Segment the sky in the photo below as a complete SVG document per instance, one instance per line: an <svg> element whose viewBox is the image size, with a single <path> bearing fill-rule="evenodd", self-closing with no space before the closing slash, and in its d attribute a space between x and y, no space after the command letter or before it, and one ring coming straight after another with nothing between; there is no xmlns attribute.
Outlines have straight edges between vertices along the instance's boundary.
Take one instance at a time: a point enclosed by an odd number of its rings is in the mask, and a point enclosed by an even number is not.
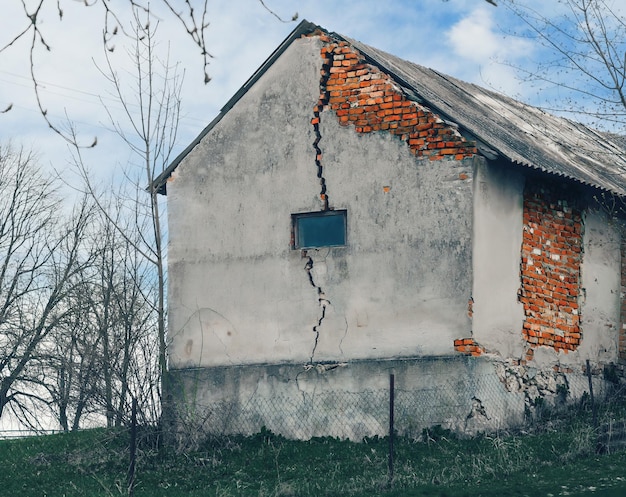
<svg viewBox="0 0 626 497"><path fill-rule="evenodd" d="M161 0L151 0L155 23L158 18L158 52L162 58L169 52L169 59L184 73L181 118L173 157L181 152L219 112L221 108L303 19L406 59L456 77L503 93L531 104L537 104L543 97L541 87L519 81L516 69L543 60L546 55L535 40L512 35L522 27L518 18L498 0L498 8L481 0L208 0L210 24L206 30L207 44L212 56L208 71L212 81L204 85L204 69L199 51L176 19L163 8ZM106 67L102 42L103 13L101 0L88 0L89 7L81 0L44 0L37 22L51 51L36 40L32 67L40 88L41 105L54 125L66 130L70 122L82 144L89 145L97 138L97 146L81 150L85 165L102 184L120 184L137 159L127 145L113 132L105 106L119 120L122 130L131 131L119 104L112 95L113 89L99 69ZM0 114L0 147L9 143L35 151L43 167L58 173L70 187L80 183L70 149L62 137L50 130L40 113L33 89L29 51L31 40L28 36L10 43L28 25L22 5L29 8L43 0L3 0L0 30L0 111L11 106L11 110ZM122 80L126 82L133 67L126 50L132 41L118 34L111 59ZM563 4L556 0L517 0L541 10L547 16L557 15ZM109 4L118 10L121 22L129 21L128 0L108 0ZM63 9L63 19L58 19L57 4ZM297 11L298 22L289 21Z"/></svg>
<svg viewBox="0 0 626 497"><path fill-rule="evenodd" d="M177 20L162 7L158 0L152 0L153 10L159 21L157 33L159 54L169 53L170 63L177 63L184 74L181 118L174 156L184 149L217 114L220 109L293 29L303 19L417 63L470 82L485 86L530 103L537 99L537 89L518 81L514 67L540 56L539 46L531 40L505 34L515 31L520 22L504 6L495 7L483 0L263 0L209 0L207 43L212 56L208 70L211 81L205 85L202 60L199 51ZM32 66L41 90L42 106L55 126L66 129L71 122L82 144L89 145L97 138L98 146L83 150L83 159L95 177L105 181L122 175L121 171L136 159L113 132L104 105L120 120L123 129L130 129L112 95L112 87L98 68L105 68L102 41L103 11L99 1L87 8L81 0L58 0L64 15L59 21L55 0L46 0L38 19L50 51L37 42ZM0 115L0 144L10 143L35 150L42 164L60 173L71 183L76 180L70 152L65 141L49 129L37 107L30 70L29 51L31 40L25 37L0 52L0 110L12 105L11 110ZM21 0L5 0L0 21L0 48L27 26ZM114 41L113 63L123 80L133 68L125 48L131 41L119 34ZM526 0L552 12L560 7L558 2ZM128 19L125 1L118 0L120 20ZM298 21L290 22L297 11ZM28 6L35 0L25 0Z"/></svg>

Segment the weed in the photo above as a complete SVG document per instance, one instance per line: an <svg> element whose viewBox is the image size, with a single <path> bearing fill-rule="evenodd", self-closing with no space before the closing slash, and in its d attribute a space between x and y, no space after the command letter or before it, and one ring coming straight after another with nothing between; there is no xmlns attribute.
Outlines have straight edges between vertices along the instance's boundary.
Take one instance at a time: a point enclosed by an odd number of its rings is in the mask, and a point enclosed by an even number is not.
<svg viewBox="0 0 626 497"><path fill-rule="evenodd" d="M588 456L595 453L597 441L597 432L591 425L580 425L571 431L571 434L567 448L558 455L561 462L567 462L574 461L579 458Z"/></svg>
<svg viewBox="0 0 626 497"><path fill-rule="evenodd" d="M561 383L556 386L556 392L557 396L563 400L565 400L569 393L569 387L567 383Z"/></svg>
<svg viewBox="0 0 626 497"><path fill-rule="evenodd" d="M357 443L329 438L296 441L288 440L265 429L253 436L198 437L192 450L159 452L149 438L142 439L138 452L136 497L198 497L203 496L228 497L318 497L341 495L355 497L375 495L383 497L448 496L558 495L565 491L572 495L589 495L589 481L598 487L597 495L625 495L626 488L623 468L626 464L626 450L614 450L604 456L595 454L597 433L591 428L588 411L576 410L551 420L550 428L536 428L530 433L502 433L461 440L439 425L424 430L422 442L398 436L396 442L393 489L387 487L387 463L388 439L374 437ZM127 467L128 433L122 430L95 430L78 433L0 442L0 496L32 495L32 488L49 497L109 496L127 495L124 484ZM613 420L611 435L624 423L624 405L615 404L610 412L603 412L600 419Z"/></svg>
<svg viewBox="0 0 626 497"><path fill-rule="evenodd" d="M455 433L448 429L443 428L441 425L435 425L429 428L424 428L422 431L422 440L428 442L439 442L443 440L455 440L457 437Z"/></svg>
<svg viewBox="0 0 626 497"><path fill-rule="evenodd" d="M621 373L615 364L609 364L604 367L603 373L604 379L608 381L614 385L621 385Z"/></svg>

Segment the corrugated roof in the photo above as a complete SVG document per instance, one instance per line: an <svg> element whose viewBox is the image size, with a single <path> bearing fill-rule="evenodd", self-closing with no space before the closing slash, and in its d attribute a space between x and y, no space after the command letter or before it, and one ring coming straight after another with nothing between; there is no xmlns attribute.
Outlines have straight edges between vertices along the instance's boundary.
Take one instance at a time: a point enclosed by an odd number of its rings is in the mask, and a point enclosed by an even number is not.
<svg viewBox="0 0 626 497"><path fill-rule="evenodd" d="M579 123L553 115L500 94L399 58L354 40L345 38L372 63L394 76L424 101L426 105L456 124L499 155L515 163L579 181L626 197L626 151L623 147L624 140L591 129Z"/></svg>
<svg viewBox="0 0 626 497"><path fill-rule="evenodd" d="M352 39L333 33L327 33L332 37L348 42L370 62L395 79L408 94L428 107L445 119L457 124L461 132L476 140L479 148L488 158L502 157L514 163L578 181L626 197L626 138L598 132L576 122L555 116L500 94L402 59ZM220 114L168 168L155 182L162 188L176 166L241 96L291 43L302 34L322 28L304 20L227 104Z"/></svg>

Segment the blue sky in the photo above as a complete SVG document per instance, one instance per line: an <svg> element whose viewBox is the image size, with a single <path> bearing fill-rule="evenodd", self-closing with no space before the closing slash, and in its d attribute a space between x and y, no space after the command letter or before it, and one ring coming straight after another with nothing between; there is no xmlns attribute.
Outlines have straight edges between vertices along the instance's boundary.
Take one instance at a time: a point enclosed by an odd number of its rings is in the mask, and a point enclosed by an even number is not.
<svg viewBox="0 0 626 497"><path fill-rule="evenodd" d="M537 103L540 95L538 89L520 83L512 66L524 65L543 56L540 47L531 40L504 35L519 28L520 22L504 6L494 7L482 0L398 0L391 2L376 0L265 0L266 5L283 18L289 20L294 13L325 28L372 45L404 58L471 82L488 87L530 103ZM102 13L98 5L87 8L77 0L60 1L65 15L60 22L54 8L57 2L48 0L48 10L42 13L41 26L53 51L36 50L35 69L41 84L42 104L55 124L63 127L67 119L72 120L85 145L98 136L98 147L84 151L84 160L99 178L119 174L119 168L133 159L132 155L108 129L108 120L101 101L109 104L115 113L120 109L110 98L111 89L95 66L103 64L101 39ZM213 80L207 85L203 84L202 59L173 16L164 14L159 27L160 50L169 48L171 62L179 61L185 72L182 100L182 115L176 153L182 150L212 119L222 106L298 23L280 22L262 6L260 0L211 0L209 9L208 45L213 57L208 70ZM28 40L23 39L0 54L0 110L13 103L12 111L0 115L1 140L33 148L38 152L43 164L71 175L70 156L62 139L49 130L37 110L29 74ZM0 45L7 43L25 24L19 0L6 0L0 22ZM124 38L119 36L113 58L122 75L131 67L123 49ZM536 5L550 16L560 8L558 2L525 0L526 4Z"/></svg>
<svg viewBox="0 0 626 497"><path fill-rule="evenodd" d="M541 103L545 93L541 88L517 81L515 67L531 65L547 56L532 39L504 35L521 29L520 21L505 6L494 7L482 0L265 0L268 7L287 20L297 11L299 17L417 63L473 83L491 88L532 104ZM65 12L60 22L55 11L57 0L45 0L47 9L41 11L40 27L52 49L50 53L38 45L35 55L34 66L41 89L42 105L56 126L65 127L68 119L73 123L83 143L88 144L97 136L98 146L82 151L86 165L102 183L124 181L123 169L135 159L127 146L109 130L108 119L102 103L107 103L114 114L119 115L120 108L111 97L111 88L95 66L104 66L101 40L102 12L97 1L93 7L84 7L82 0L58 0ZM297 22L280 22L262 6L259 0L209 0L211 24L207 31L207 43L213 56L209 69L212 81L205 86L201 57L176 20L165 13L159 27L160 49L164 51L169 47L171 62L178 62L185 71L180 128L174 154L180 153L213 118L220 109L295 27ZM0 115L0 145L9 142L36 150L43 166L59 171L70 185L79 183L66 142L49 129L37 109L30 76L29 39L24 38L0 53L0 110L12 104L12 111ZM0 48L27 26L20 0L4 0L0 20ZM124 37L119 37L113 59L122 77L132 67L124 52ZM554 16L563 5L556 0L517 0L542 10L546 16ZM128 0L112 0L111 5L125 5ZM151 0L156 9L161 0Z"/></svg>

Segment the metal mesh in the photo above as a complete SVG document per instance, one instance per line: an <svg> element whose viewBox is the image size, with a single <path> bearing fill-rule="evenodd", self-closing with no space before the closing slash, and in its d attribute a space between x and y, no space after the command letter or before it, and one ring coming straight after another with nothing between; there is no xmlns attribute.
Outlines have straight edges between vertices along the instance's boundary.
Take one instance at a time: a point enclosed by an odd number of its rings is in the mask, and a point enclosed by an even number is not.
<svg viewBox="0 0 626 497"><path fill-rule="evenodd" d="M462 434L472 435L480 432L487 433L545 420L546 413L554 412L585 400L589 395L588 377L583 373L572 373L533 377L526 375L524 382L512 382L510 378L496 373L452 376L439 377L435 367L431 376L409 377L395 374L396 386L394 390L394 431L401 435L418 438L424 434L424 430L436 426ZM377 379L381 388L347 392L345 383L334 384L332 376L320 376L309 381L306 389L271 395L256 392L246 397L212 402L196 398L181 421L196 430L216 434L236 434L251 435L265 429L288 438L304 440L326 436L361 441L364 437L385 436L389 433L390 405L389 372ZM592 381L597 402L603 402L611 391L611 384L597 374Z"/></svg>

